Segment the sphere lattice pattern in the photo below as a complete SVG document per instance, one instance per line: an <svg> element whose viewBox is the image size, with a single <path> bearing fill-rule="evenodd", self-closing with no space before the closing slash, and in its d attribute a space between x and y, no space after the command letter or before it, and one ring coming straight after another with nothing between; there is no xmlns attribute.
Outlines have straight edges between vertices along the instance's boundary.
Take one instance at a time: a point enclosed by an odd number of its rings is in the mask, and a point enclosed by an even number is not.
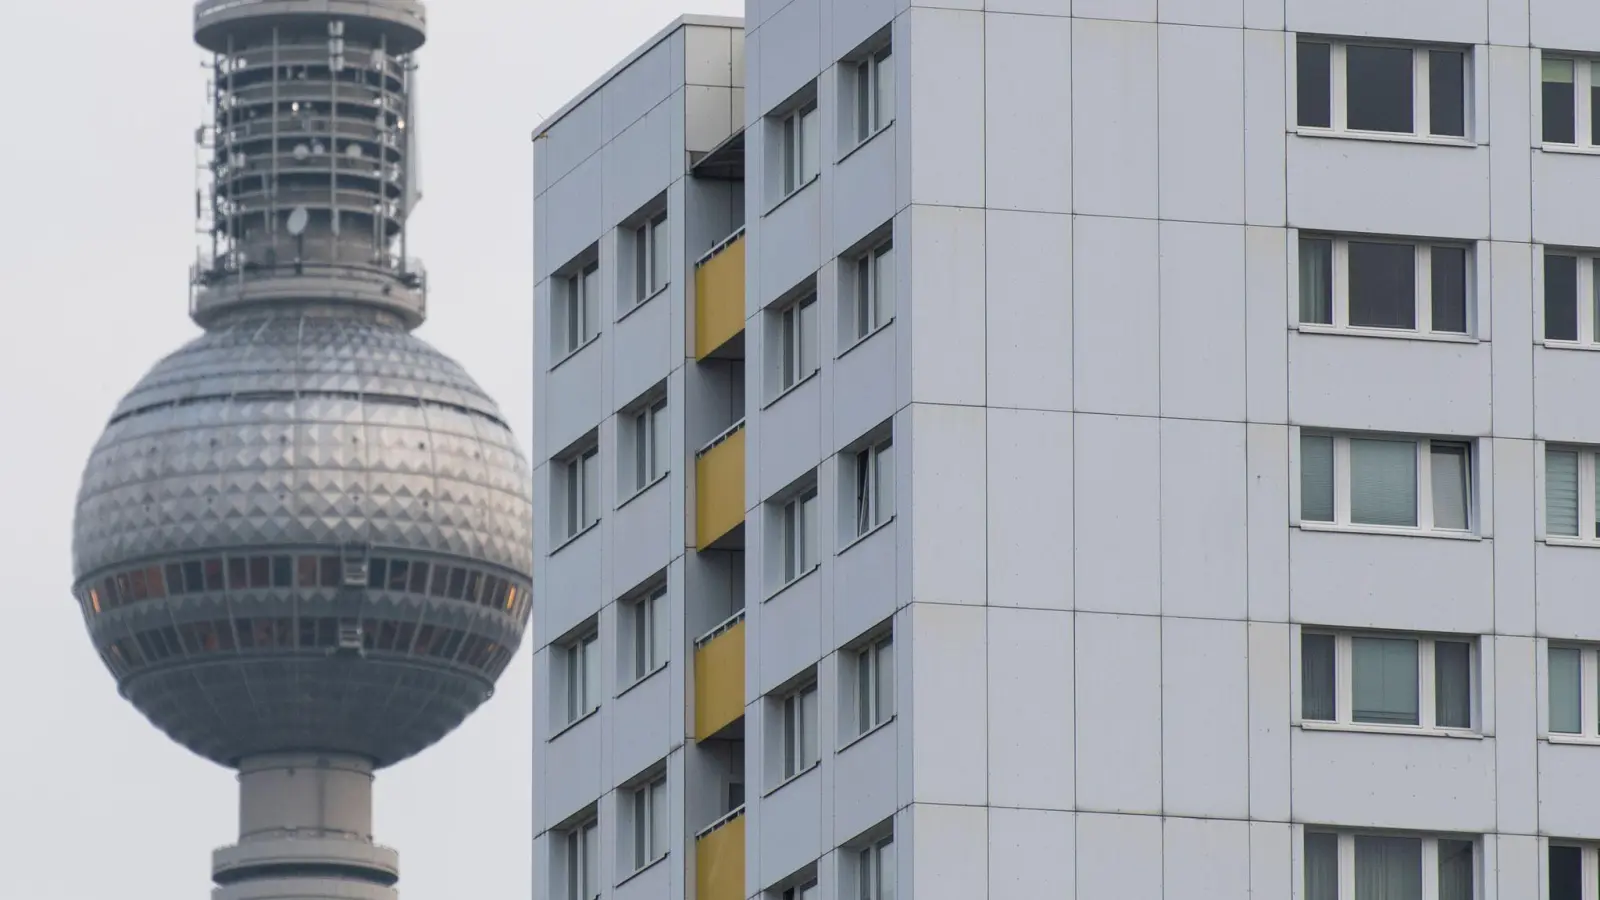
<svg viewBox="0 0 1600 900"><path fill-rule="evenodd" d="M173 738L224 765L257 753L310 750L358 753L386 766L419 751L452 729L483 700L519 643L528 614L531 511L528 469L495 405L460 368L382 313L332 308L267 311L230 318L159 363L119 405L88 463L79 497L74 537L75 590L97 649L130 700Z"/></svg>

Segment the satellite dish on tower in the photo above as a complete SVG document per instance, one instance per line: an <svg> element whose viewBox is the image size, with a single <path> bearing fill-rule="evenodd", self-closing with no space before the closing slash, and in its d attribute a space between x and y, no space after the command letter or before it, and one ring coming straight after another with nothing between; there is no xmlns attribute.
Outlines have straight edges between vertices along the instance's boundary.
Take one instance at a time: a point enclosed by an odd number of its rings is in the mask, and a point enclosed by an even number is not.
<svg viewBox="0 0 1600 900"><path fill-rule="evenodd" d="M291 236L299 237L303 234L309 222L309 213L305 206L298 206L288 214L287 229Z"/></svg>

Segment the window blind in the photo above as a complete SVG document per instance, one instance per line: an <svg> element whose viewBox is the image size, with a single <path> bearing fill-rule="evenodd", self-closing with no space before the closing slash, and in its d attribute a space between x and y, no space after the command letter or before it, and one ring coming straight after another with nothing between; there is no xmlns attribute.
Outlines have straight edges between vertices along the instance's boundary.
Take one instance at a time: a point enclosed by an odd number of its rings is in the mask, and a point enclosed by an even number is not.
<svg viewBox="0 0 1600 900"><path fill-rule="evenodd" d="M1417 444L1409 441L1350 439L1351 468L1351 521L1360 524L1415 527L1417 523Z"/></svg>
<svg viewBox="0 0 1600 900"><path fill-rule="evenodd" d="M1547 534L1577 536L1579 532L1578 491L1578 455L1575 451L1555 450L1546 450L1546 492Z"/></svg>

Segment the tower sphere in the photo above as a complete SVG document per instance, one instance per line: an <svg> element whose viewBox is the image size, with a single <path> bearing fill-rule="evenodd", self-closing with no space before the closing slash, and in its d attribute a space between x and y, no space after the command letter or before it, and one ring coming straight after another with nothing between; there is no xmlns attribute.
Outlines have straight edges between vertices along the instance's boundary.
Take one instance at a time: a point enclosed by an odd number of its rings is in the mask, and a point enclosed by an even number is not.
<svg viewBox="0 0 1600 900"><path fill-rule="evenodd" d="M408 757L442 737L485 699L520 641L528 611L531 541L527 466L496 406L459 366L380 311L302 307L237 312L156 365L118 406L86 466L73 533L75 586L94 644L127 698L166 733L195 752L227 766L255 755L312 749L361 755L381 767Z"/></svg>

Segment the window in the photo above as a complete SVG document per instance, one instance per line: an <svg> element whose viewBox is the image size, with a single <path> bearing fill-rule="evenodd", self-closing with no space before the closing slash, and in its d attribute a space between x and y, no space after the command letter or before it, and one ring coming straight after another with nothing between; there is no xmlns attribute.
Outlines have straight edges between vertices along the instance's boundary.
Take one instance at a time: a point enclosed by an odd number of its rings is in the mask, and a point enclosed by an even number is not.
<svg viewBox="0 0 1600 900"><path fill-rule="evenodd" d="M854 535L858 537L866 534L889 520L894 515L894 475L892 442L887 439L854 452L852 467L854 471Z"/></svg>
<svg viewBox="0 0 1600 900"><path fill-rule="evenodd" d="M1472 528L1471 444L1427 438L1361 437L1307 433L1301 436L1300 453L1301 481L1301 524L1311 524L1463 532Z"/></svg>
<svg viewBox="0 0 1600 900"><path fill-rule="evenodd" d="M600 654L597 634L591 633L586 636L569 642L561 651L564 668L565 703L566 723L574 722L598 708L600 685Z"/></svg>
<svg viewBox="0 0 1600 900"><path fill-rule="evenodd" d="M1381 633L1327 633L1308 630L1302 634L1301 655L1302 694L1301 715L1302 721L1464 730L1473 728L1473 696L1474 640Z"/></svg>
<svg viewBox="0 0 1600 900"><path fill-rule="evenodd" d="M1466 99L1466 52L1459 48L1419 48L1301 38L1297 45L1297 91L1298 125L1303 129L1465 138Z"/></svg>
<svg viewBox="0 0 1600 900"><path fill-rule="evenodd" d="M1548 649L1548 734L1600 740L1600 690L1600 666L1597 662L1600 650L1593 646L1551 644Z"/></svg>
<svg viewBox="0 0 1600 900"><path fill-rule="evenodd" d="M873 136L893 120L895 107L894 82L894 62L890 47L884 46L855 64L854 135L858 144Z"/></svg>
<svg viewBox="0 0 1600 900"><path fill-rule="evenodd" d="M1428 836L1392 834L1338 833L1307 827L1304 836L1305 900L1475 900L1476 865L1473 839L1466 837Z"/></svg>
<svg viewBox="0 0 1600 900"><path fill-rule="evenodd" d="M1565 843L1551 838L1547 853L1547 880L1548 890L1544 900L1597 900L1600 896L1600 853L1593 844Z"/></svg>
<svg viewBox="0 0 1600 900"><path fill-rule="evenodd" d="M1469 270L1470 252L1466 246L1307 235L1299 239L1299 303L1301 324L1346 329L1368 328L1459 335L1468 333L1471 275Z"/></svg>
<svg viewBox="0 0 1600 900"><path fill-rule="evenodd" d="M892 835L880 838L857 851L857 871L859 886L859 897L863 900L893 900L895 893L895 861Z"/></svg>
<svg viewBox="0 0 1600 900"><path fill-rule="evenodd" d="M563 836L565 854L566 900L595 900L601 896L600 882L598 869L599 849L597 821L591 820L586 823L568 830Z"/></svg>
<svg viewBox="0 0 1600 900"><path fill-rule="evenodd" d="M668 621L666 586L662 585L623 607L628 634L625 646L630 648L627 673L630 683L640 680L656 671L666 661L666 632Z"/></svg>
<svg viewBox="0 0 1600 900"><path fill-rule="evenodd" d="M552 326L557 336L557 352L564 355L574 352L597 336L599 323L599 277L598 262L588 262L578 272L558 278L553 288L559 293Z"/></svg>
<svg viewBox="0 0 1600 900"><path fill-rule="evenodd" d="M667 796L665 775L659 775L648 783L633 790L631 814L633 829L633 869L638 870L664 856L667 852L669 835L668 820L669 802Z"/></svg>
<svg viewBox="0 0 1600 900"><path fill-rule="evenodd" d="M572 538L598 522L599 496L599 468L597 448L591 447L558 461L557 470L561 482L559 486L562 509L561 527L563 536Z"/></svg>
<svg viewBox="0 0 1600 900"><path fill-rule="evenodd" d="M781 196L786 197L807 184L818 175L820 154L819 128L820 120L816 103L811 101L784 115L781 121Z"/></svg>
<svg viewBox="0 0 1600 900"><path fill-rule="evenodd" d="M894 715L894 669L892 636L883 635L854 651L854 679L856 692L857 734L864 734L889 720Z"/></svg>
<svg viewBox="0 0 1600 900"><path fill-rule="evenodd" d="M786 780L801 774L819 761L818 740L818 699L816 683L812 683L785 696L782 702L782 758L781 779Z"/></svg>
<svg viewBox="0 0 1600 900"><path fill-rule="evenodd" d="M667 414L667 401L663 397L633 415L632 423L634 468L633 485L635 492L645 489L667 473L666 457L670 447L670 420Z"/></svg>
<svg viewBox="0 0 1600 900"><path fill-rule="evenodd" d="M844 295L849 298L849 319L845 332L850 343L864 339L892 320L896 287L893 248L892 240L885 240L851 259L846 266L849 282L844 287Z"/></svg>
<svg viewBox="0 0 1600 900"><path fill-rule="evenodd" d="M634 234L634 270L635 303L642 303L667 285L671 269L669 257L670 245L666 211L654 215L645 223L636 228Z"/></svg>
<svg viewBox="0 0 1600 900"><path fill-rule="evenodd" d="M792 388L818 370L817 302L815 293L810 293L778 311L778 340L779 386L781 391Z"/></svg>
<svg viewBox="0 0 1600 900"><path fill-rule="evenodd" d="M1544 338L1548 341L1574 342L1587 345L1600 344L1600 257L1590 254L1546 249L1544 256Z"/></svg>
<svg viewBox="0 0 1600 900"><path fill-rule="evenodd" d="M1589 148L1600 148L1600 117L1595 114L1600 98L1600 61L1545 56L1542 62L1542 139L1545 144L1564 145Z"/></svg>
<svg viewBox="0 0 1600 900"><path fill-rule="evenodd" d="M818 883L815 878L803 884L783 889L779 895L779 900L820 900L820 895Z"/></svg>
<svg viewBox="0 0 1600 900"><path fill-rule="evenodd" d="M813 486L783 503L781 510L780 528L782 561L783 583L787 584L806 574L818 564L819 526L818 494Z"/></svg>
<svg viewBox="0 0 1600 900"><path fill-rule="evenodd" d="M1600 526L1597 522L1596 489L1600 472L1594 448L1546 446L1545 455L1545 495L1546 537L1591 542L1600 540Z"/></svg>

